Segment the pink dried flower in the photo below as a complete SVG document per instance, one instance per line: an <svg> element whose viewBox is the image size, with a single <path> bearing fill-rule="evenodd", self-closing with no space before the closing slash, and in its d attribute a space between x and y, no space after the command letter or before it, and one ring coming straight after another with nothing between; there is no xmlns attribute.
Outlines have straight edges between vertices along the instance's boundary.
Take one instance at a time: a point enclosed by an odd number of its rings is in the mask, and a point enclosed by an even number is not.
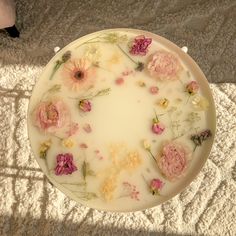
<svg viewBox="0 0 236 236"><path fill-rule="evenodd" d="M84 148L84 149L88 148L87 144L83 143L81 143L80 146L80 148Z"/></svg>
<svg viewBox="0 0 236 236"><path fill-rule="evenodd" d="M186 147L179 143L175 142L171 141L173 142L167 142L163 147L162 154L160 158L158 158L157 163L159 168L165 177L170 180L174 180L180 177L184 172L187 166L187 163L188 151Z"/></svg>
<svg viewBox="0 0 236 236"><path fill-rule="evenodd" d="M157 94L159 92L159 88L157 86L154 86L150 87L150 93L153 94Z"/></svg>
<svg viewBox="0 0 236 236"><path fill-rule="evenodd" d="M118 85L120 85L124 83L124 79L123 78L119 78L115 80L115 83Z"/></svg>
<svg viewBox="0 0 236 236"><path fill-rule="evenodd" d="M157 134L158 135L162 134L164 132L165 128L165 127L162 123L158 122L159 123L154 122L156 123L153 123L152 128L153 133Z"/></svg>
<svg viewBox="0 0 236 236"><path fill-rule="evenodd" d="M72 122L69 126L69 129L66 133L68 137L69 137L77 133L79 129L79 127L78 123L76 123Z"/></svg>
<svg viewBox="0 0 236 236"><path fill-rule="evenodd" d="M77 168L74 164L73 161L73 155L70 153L66 153L64 154L58 154L56 158L57 160L57 164L54 170L56 175L66 175L71 174L78 169Z"/></svg>
<svg viewBox="0 0 236 236"><path fill-rule="evenodd" d="M129 52L133 55L138 55L145 56L147 54L149 45L152 43L152 39L151 38L147 38L143 35L139 35L141 36L137 36L132 43L131 47Z"/></svg>
<svg viewBox="0 0 236 236"><path fill-rule="evenodd" d="M84 112L90 112L92 107L91 102L89 100L85 99L79 101L79 106L80 110L82 110Z"/></svg>
<svg viewBox="0 0 236 236"><path fill-rule="evenodd" d="M138 201L140 200L139 197L140 192L138 191L137 190L136 186L131 184L128 182L123 182L123 186L126 193L124 194L127 194L130 198Z"/></svg>
<svg viewBox="0 0 236 236"><path fill-rule="evenodd" d="M95 69L91 66L91 62L84 58L80 59L71 59L67 61L64 65L63 72L62 71L65 84L68 88L74 91L79 91L79 90L88 88L94 83L93 79L95 76Z"/></svg>
<svg viewBox="0 0 236 236"><path fill-rule="evenodd" d="M90 124L86 123L83 127L83 130L87 133L91 133L92 132L92 128L91 128Z"/></svg>
<svg viewBox="0 0 236 236"><path fill-rule="evenodd" d="M36 126L44 131L51 133L55 132L57 129L61 128L68 122L70 118L69 111L64 102L63 102L59 100L55 100L53 101L41 102L34 111L35 123Z"/></svg>
<svg viewBox="0 0 236 236"><path fill-rule="evenodd" d="M168 80L173 80L178 79L178 74L182 69L182 67L177 57L172 54L169 52L162 50L160 50L153 54L147 66L148 72L149 70L150 75L157 79L163 80L167 79Z"/></svg>
<svg viewBox="0 0 236 236"><path fill-rule="evenodd" d="M130 69L127 69L121 73L123 74L121 75L125 76L129 76L129 75L134 73L134 71Z"/></svg>
<svg viewBox="0 0 236 236"><path fill-rule="evenodd" d="M199 86L197 82L195 81L191 81L191 82L187 84L186 88L187 92L191 95L193 95L197 93L200 87Z"/></svg>
<svg viewBox="0 0 236 236"><path fill-rule="evenodd" d="M153 195L158 195L160 190L161 190L164 185L164 183L159 179L152 179L150 183L150 189Z"/></svg>

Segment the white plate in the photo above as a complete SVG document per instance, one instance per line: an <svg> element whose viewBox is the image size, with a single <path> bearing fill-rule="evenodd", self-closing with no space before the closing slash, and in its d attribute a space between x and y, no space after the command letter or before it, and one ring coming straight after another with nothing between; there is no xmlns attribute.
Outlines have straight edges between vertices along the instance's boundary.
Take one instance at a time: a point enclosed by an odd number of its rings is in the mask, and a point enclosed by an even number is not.
<svg viewBox="0 0 236 236"><path fill-rule="evenodd" d="M192 182L203 166L209 155L214 139L216 123L215 106L209 86L204 74L192 58L173 43L164 38L149 32L131 29L109 29L87 35L69 44L55 55L46 66L33 91L28 110L28 133L34 155L44 173L55 186L68 196L76 201L89 207L101 210L126 212L146 209L162 203L176 195ZM176 146L176 140L184 149L184 157L189 156L186 168L180 176L171 180L160 166L155 163L150 154L143 145L144 139L150 147L152 153L158 161L163 155L163 145L173 139ZM161 71L164 67L156 62L155 66L159 68L159 74L151 75L148 67L153 55L157 51L174 57L164 62L166 67L176 59L181 67L176 75L170 74L168 78L163 77L160 81L160 73L168 73ZM77 170L67 175L63 174L67 166L57 170L59 175L55 175L56 161L57 154L69 153L73 155L73 163ZM147 55L134 55L129 51L135 36L143 35L147 38L152 38L152 43L148 46ZM207 129L211 131L212 135L194 150L194 144L190 137ZM152 131L152 120L155 116L154 110L156 111L159 121L158 125L163 124L165 128L163 134L157 134ZM158 191L160 195L153 195L149 187L152 179L158 179L165 184ZM196 81L200 88L197 92L191 95L186 90L186 86L192 81ZM87 57L88 69L76 74L75 67L82 67L78 60ZM79 131L66 140L69 130L76 123L79 127ZM137 62L143 62L145 68L141 71L136 71ZM170 102L166 108L159 103L164 97ZM190 112L195 113L195 119L194 124L188 121ZM42 143L51 139L51 147L44 146L42 150ZM69 50L72 56L63 60L63 56ZM152 93L149 88L157 86L159 90ZM85 179L83 173L87 166L87 174ZM49 115L49 101L52 106ZM61 123L58 123L57 117L61 118ZM92 130L86 130L89 124ZM167 173L173 175L173 169ZM50 116L52 124L48 124ZM42 153L47 149L43 158ZM176 80L169 80L177 76ZM179 122L180 127L175 126ZM160 129L155 131L161 133ZM48 113L43 113L46 109Z"/></svg>

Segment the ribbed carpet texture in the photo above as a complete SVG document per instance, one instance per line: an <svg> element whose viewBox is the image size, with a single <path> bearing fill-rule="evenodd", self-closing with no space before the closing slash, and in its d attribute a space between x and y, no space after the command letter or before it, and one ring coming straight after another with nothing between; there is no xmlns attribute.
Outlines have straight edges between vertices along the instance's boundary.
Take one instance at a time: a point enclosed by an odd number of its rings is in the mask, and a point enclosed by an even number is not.
<svg viewBox="0 0 236 236"><path fill-rule="evenodd" d="M66 0L62 1L54 0L40 0L36 1L16 0L17 16L16 24L22 35L19 39L11 39L4 31L0 31L0 131L1 135L0 144L0 236L35 235L53 235L57 236L90 235L222 235L236 235L236 102L236 80L235 76L236 60L236 1L218 0L184 0L162 1L142 0L108 1L97 0L87 1ZM62 47L85 34L102 29L116 27L126 27L144 29L158 34L165 37L180 46L187 46L190 54L203 70L209 81L216 104L217 116L217 133L214 145L210 156L204 167L192 184L181 193L164 204L148 210L125 214L119 213L106 213L84 207L71 200L49 183L33 157L28 140L26 123L28 103L35 83L47 62L54 55L53 48L57 46Z"/></svg>

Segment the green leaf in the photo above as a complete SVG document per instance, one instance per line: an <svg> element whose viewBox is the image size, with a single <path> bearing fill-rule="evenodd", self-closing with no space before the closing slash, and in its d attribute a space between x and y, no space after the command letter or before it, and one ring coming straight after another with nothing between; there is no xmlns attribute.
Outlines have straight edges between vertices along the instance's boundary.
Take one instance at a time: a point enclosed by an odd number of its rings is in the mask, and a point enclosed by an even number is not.
<svg viewBox="0 0 236 236"><path fill-rule="evenodd" d="M96 175L94 171L90 169L88 170L87 171L87 175L94 176Z"/></svg>
<svg viewBox="0 0 236 236"><path fill-rule="evenodd" d="M94 96L94 97L99 96L108 95L110 93L111 89L110 88L106 88L106 89L101 90L97 92Z"/></svg>
<svg viewBox="0 0 236 236"><path fill-rule="evenodd" d="M82 173L84 180L86 179L87 169L87 163L84 161L82 165Z"/></svg>
<svg viewBox="0 0 236 236"><path fill-rule="evenodd" d="M127 41L128 39L127 35L119 35L118 33L114 32L112 33L105 34L102 38L108 43L115 44L123 43Z"/></svg>
<svg viewBox="0 0 236 236"><path fill-rule="evenodd" d="M47 150L45 151L40 151L40 155L39 153L40 158L41 158L45 159L47 154Z"/></svg>
<svg viewBox="0 0 236 236"><path fill-rule="evenodd" d="M49 79L51 80L55 74L56 72L60 67L63 63L63 62L59 60L58 59L55 63L52 73Z"/></svg>

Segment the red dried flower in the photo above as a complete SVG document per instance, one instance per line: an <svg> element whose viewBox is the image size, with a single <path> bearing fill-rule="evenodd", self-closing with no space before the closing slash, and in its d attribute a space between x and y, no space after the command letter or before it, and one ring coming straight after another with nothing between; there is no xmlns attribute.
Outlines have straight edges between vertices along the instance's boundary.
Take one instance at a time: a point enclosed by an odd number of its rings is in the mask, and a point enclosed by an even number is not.
<svg viewBox="0 0 236 236"><path fill-rule="evenodd" d="M149 45L152 43L152 39L151 38L147 38L143 35L139 35L141 36L137 36L132 43L131 47L129 52L133 55L138 55L145 56L147 54Z"/></svg>

